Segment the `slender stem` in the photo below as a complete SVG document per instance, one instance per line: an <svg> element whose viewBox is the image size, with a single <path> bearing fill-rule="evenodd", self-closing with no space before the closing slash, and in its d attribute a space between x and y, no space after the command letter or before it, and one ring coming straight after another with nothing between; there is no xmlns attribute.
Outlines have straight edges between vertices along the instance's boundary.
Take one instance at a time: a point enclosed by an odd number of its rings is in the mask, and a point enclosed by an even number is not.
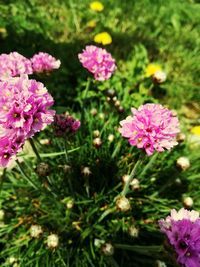
<svg viewBox="0 0 200 267"><path fill-rule="evenodd" d="M144 168L142 172L140 174L141 179L146 173L146 172L153 164L157 158L158 154L159 153L155 153L151 158L147 164Z"/></svg>
<svg viewBox="0 0 200 267"><path fill-rule="evenodd" d="M37 149L32 138L30 138L29 141L34 152L39 162L40 161L41 162L42 161Z"/></svg>
<svg viewBox="0 0 200 267"><path fill-rule="evenodd" d="M6 170L8 169L4 168L3 171L3 173L0 178L0 192L1 192L4 180L6 174Z"/></svg>
<svg viewBox="0 0 200 267"><path fill-rule="evenodd" d="M21 164L17 159L16 162L20 171L23 176L23 178L37 190L41 190L40 189L36 183L26 174Z"/></svg>
<svg viewBox="0 0 200 267"><path fill-rule="evenodd" d="M67 165L69 162L68 152L67 147L67 141L64 137L64 143L65 155L65 159ZM74 194L74 192L70 177L67 177L69 188L72 194L73 196Z"/></svg>
<svg viewBox="0 0 200 267"><path fill-rule="evenodd" d="M90 87L91 79L89 78L88 77L85 89L83 93L83 96L80 102L81 108L81 120L82 124L84 123L85 113L85 108L84 108L86 97L87 99L87 95Z"/></svg>
<svg viewBox="0 0 200 267"><path fill-rule="evenodd" d="M141 164L142 160L143 159L138 159L138 160L134 166L129 176L129 178L127 182L126 182L124 187L123 190L120 195L122 196L126 196L127 193L129 189L130 184L133 179L135 175L139 165Z"/></svg>
<svg viewBox="0 0 200 267"><path fill-rule="evenodd" d="M86 99L88 91L89 91L90 83L91 83L91 79L89 77L87 80L86 87L84 91L83 97L83 101Z"/></svg>

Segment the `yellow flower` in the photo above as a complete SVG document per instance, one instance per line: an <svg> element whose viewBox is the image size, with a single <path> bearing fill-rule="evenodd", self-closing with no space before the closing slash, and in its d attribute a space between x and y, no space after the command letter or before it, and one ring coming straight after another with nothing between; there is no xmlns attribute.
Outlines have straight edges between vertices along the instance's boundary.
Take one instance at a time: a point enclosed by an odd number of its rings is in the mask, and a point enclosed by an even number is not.
<svg viewBox="0 0 200 267"><path fill-rule="evenodd" d="M91 28L95 28L96 26L96 21L94 20L90 20L89 22L88 20L87 27Z"/></svg>
<svg viewBox="0 0 200 267"><path fill-rule="evenodd" d="M103 4L101 2L97 1L94 1L90 3L90 9L92 9L94 11L101 12L104 8Z"/></svg>
<svg viewBox="0 0 200 267"><path fill-rule="evenodd" d="M146 67L145 74L146 77L150 77L150 76L154 75L155 72L160 71L161 71L161 66L157 64L153 63L150 64Z"/></svg>
<svg viewBox="0 0 200 267"><path fill-rule="evenodd" d="M200 135L200 126L194 126L191 130L190 129L191 133L198 135Z"/></svg>
<svg viewBox="0 0 200 267"><path fill-rule="evenodd" d="M112 43L112 38L109 33L105 32L101 32L103 33L100 33L94 36L94 42L104 44L102 45L107 45Z"/></svg>

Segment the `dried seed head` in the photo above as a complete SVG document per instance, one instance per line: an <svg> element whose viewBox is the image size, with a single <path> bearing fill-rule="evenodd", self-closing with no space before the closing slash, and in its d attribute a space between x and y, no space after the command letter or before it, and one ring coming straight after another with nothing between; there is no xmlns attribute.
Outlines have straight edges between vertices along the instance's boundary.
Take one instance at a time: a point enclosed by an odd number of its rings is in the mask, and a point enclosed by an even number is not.
<svg viewBox="0 0 200 267"><path fill-rule="evenodd" d="M139 234L139 229L137 228L133 225L134 226L130 226L128 230L131 237L137 238Z"/></svg>
<svg viewBox="0 0 200 267"><path fill-rule="evenodd" d="M42 162L38 164L36 168L36 172L39 176L44 177L48 176L50 173L50 167L47 163L43 162Z"/></svg>
<svg viewBox="0 0 200 267"><path fill-rule="evenodd" d="M112 244L110 243L106 243L104 244L103 244L101 249L102 249L103 254L107 256L112 256L114 253L114 248Z"/></svg>
<svg viewBox="0 0 200 267"><path fill-rule="evenodd" d="M183 199L183 203L186 208L191 208L193 205L193 199L190 197L186 197Z"/></svg>
<svg viewBox="0 0 200 267"><path fill-rule="evenodd" d="M176 163L179 168L184 171L188 169L190 166L190 162L188 158L186 157L181 157L177 159Z"/></svg>
<svg viewBox="0 0 200 267"><path fill-rule="evenodd" d="M129 200L124 196L122 196L118 198L116 202L116 205L117 209L123 212L125 212L131 209L131 206Z"/></svg>
<svg viewBox="0 0 200 267"><path fill-rule="evenodd" d="M39 225L32 225L30 228L30 233L31 237L36 238L38 238L43 232L42 227Z"/></svg>
<svg viewBox="0 0 200 267"><path fill-rule="evenodd" d="M84 176L88 176L91 175L91 171L89 167L85 166L87 167L83 167L81 172Z"/></svg>
<svg viewBox="0 0 200 267"><path fill-rule="evenodd" d="M156 83L160 83L158 84L165 82L167 77L166 73L163 71L156 71L153 76L152 78L154 79L152 80Z"/></svg>
<svg viewBox="0 0 200 267"><path fill-rule="evenodd" d="M54 234L52 234L48 236L47 239L47 244L48 248L52 249L56 249L54 248L58 247L59 242L59 238L58 235Z"/></svg>

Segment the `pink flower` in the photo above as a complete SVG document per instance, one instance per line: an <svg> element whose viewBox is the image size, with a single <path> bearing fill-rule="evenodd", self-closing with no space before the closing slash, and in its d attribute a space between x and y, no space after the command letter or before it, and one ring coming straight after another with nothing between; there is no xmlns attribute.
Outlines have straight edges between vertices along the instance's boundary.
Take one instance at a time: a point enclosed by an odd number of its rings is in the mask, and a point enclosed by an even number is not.
<svg viewBox="0 0 200 267"><path fill-rule="evenodd" d="M9 163L10 159L14 158L16 154L20 151L26 139L32 137L35 133L40 131L53 122L55 113L55 111L48 109L53 105L54 101L43 84L34 80L29 80L27 75L24 75L18 78L11 78L8 80L0 82L0 165L5 166Z"/></svg>
<svg viewBox="0 0 200 267"><path fill-rule="evenodd" d="M40 53L34 55L31 59L32 64L33 72L40 73L46 71L52 71L53 69L57 69L59 68L61 63L60 60L55 59L54 57L47 53L42 52L38 52Z"/></svg>
<svg viewBox="0 0 200 267"><path fill-rule="evenodd" d="M139 148L144 148L147 154L152 155L156 149L156 151L161 152L165 149L169 150L170 149L177 144L176 140L176 136L180 131L178 118L173 116L171 111L159 104L146 104L139 107L138 110L134 108L131 109L133 116L129 116L124 120L120 122L121 127L119 131L124 137L128 138L130 145L135 146Z"/></svg>
<svg viewBox="0 0 200 267"><path fill-rule="evenodd" d="M12 77L18 76L22 74L32 74L32 68L30 60L21 55L17 52L12 52L9 54L1 54L0 57L0 80L2 80Z"/></svg>
<svg viewBox="0 0 200 267"><path fill-rule="evenodd" d="M115 61L112 57L110 53L109 53L104 49L91 45L86 47L84 51L78 55L78 57L83 66L84 67L90 72L93 74L95 79L101 81L108 80L116 69Z"/></svg>

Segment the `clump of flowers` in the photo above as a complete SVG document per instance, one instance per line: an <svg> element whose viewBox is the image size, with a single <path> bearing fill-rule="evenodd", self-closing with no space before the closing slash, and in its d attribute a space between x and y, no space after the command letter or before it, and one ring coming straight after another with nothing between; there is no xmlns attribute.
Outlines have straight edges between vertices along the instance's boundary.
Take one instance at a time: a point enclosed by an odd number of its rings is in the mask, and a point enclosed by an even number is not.
<svg viewBox="0 0 200 267"><path fill-rule="evenodd" d="M0 155L0 166L6 166L12 158L14 158L18 151L19 152L23 145L26 139L32 137L35 133L40 131L53 122L53 118L56 112L48 109L53 105L54 101L43 84L34 80L30 80L27 75L23 75L23 76L15 78L10 78L9 80L0 82L0 148L1 146Z"/></svg>
<svg viewBox="0 0 200 267"><path fill-rule="evenodd" d="M95 79L101 81L108 80L116 69L116 66L115 61L112 57L110 53L109 53L104 49L91 45L86 47L80 55L79 53L78 57L83 66L84 67L90 72L93 74Z"/></svg>
<svg viewBox="0 0 200 267"><path fill-rule="evenodd" d="M193 210L189 211L183 208L178 211L173 209L171 212L171 216L169 216L165 219L160 220L159 223L161 230L167 237L170 244L175 250L177 257L177 262L181 264L186 267L195 267L200 266L200 222L199 213Z"/></svg>
<svg viewBox="0 0 200 267"><path fill-rule="evenodd" d="M0 57L0 80L4 80L10 77L13 77L18 76L22 74L32 74L32 68L31 61L17 52L12 52L8 54L1 54Z"/></svg>
<svg viewBox="0 0 200 267"><path fill-rule="evenodd" d="M39 53L34 55L31 59L32 64L33 72L39 73L44 72L49 72L60 67L61 62L49 54L48 53L40 52Z"/></svg>
<svg viewBox="0 0 200 267"><path fill-rule="evenodd" d="M103 33L96 34L94 37L94 42L99 43L105 45L111 44L112 42L112 38L110 34L106 32L101 32Z"/></svg>
<svg viewBox="0 0 200 267"><path fill-rule="evenodd" d="M54 123L55 135L58 137L63 137L67 135L65 134L72 134L76 132L80 127L81 124L79 120L77 120L67 113L65 114L56 114L54 119Z"/></svg>
<svg viewBox="0 0 200 267"><path fill-rule="evenodd" d="M103 11L104 7L102 3L99 1L94 1L90 3L90 9L94 11L100 12Z"/></svg>
<svg viewBox="0 0 200 267"><path fill-rule="evenodd" d="M137 109L133 108L131 109L133 116L129 116L124 120L120 122L121 127L119 131L122 135L124 137L128 138L130 145L135 146L139 148L143 148L148 155L152 155L156 151L161 152L165 150L165 149L169 150L174 146L178 144L176 140L176 136L180 131L178 118L174 116L171 111L159 104L146 104L141 106Z"/></svg>

